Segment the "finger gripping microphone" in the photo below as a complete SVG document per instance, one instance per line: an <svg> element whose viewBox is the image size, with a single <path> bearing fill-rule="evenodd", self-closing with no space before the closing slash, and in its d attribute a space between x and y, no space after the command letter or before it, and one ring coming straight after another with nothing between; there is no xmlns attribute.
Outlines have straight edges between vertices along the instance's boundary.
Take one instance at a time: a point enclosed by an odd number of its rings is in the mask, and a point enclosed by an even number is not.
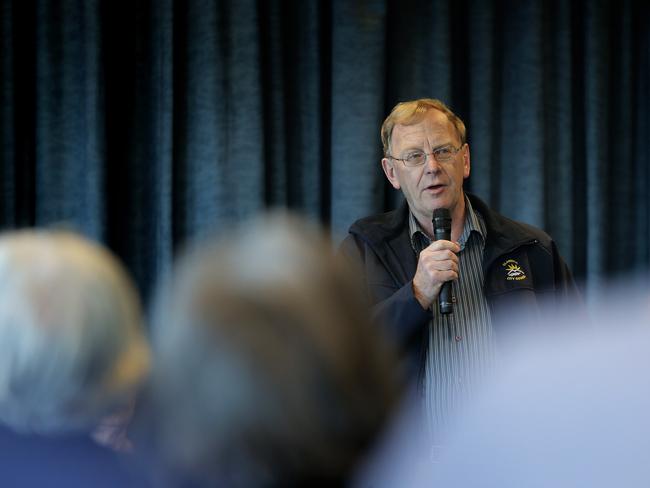
<svg viewBox="0 0 650 488"><path fill-rule="evenodd" d="M451 216L448 208L438 208L433 211L433 216L432 220L433 226L434 241L441 240L451 240ZM452 293L452 282L446 282L442 284L439 295L439 309L441 314L451 314L453 310Z"/></svg>

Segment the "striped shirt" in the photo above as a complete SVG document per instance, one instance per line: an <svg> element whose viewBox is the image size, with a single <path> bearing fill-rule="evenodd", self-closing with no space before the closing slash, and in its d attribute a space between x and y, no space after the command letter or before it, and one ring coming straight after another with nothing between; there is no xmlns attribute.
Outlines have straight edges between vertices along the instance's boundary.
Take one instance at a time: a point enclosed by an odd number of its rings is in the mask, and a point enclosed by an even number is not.
<svg viewBox="0 0 650 488"><path fill-rule="evenodd" d="M489 308L483 292L484 276L482 266L482 257L485 244L486 230L483 219L473 208L466 197L466 217L462 233L459 239L459 279L452 283L454 302L453 314L440 315L437 300L433 303L423 389L426 414L434 437L445 427L450 413L457 412L464 401L493 367L495 356L495 346ZM412 246L417 255L432 242L422 230L414 216L410 214L409 223Z"/></svg>

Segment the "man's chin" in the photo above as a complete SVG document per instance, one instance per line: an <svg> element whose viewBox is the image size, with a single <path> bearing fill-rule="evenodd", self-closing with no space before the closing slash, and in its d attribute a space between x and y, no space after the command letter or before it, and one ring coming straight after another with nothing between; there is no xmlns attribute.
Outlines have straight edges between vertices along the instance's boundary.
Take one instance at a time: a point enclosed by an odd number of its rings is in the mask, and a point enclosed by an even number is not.
<svg viewBox="0 0 650 488"><path fill-rule="evenodd" d="M440 208L446 208L450 209L451 205L450 198L449 200L448 195L442 193L435 195L428 195L428 198L425 199L423 203L425 207L431 212L435 209Z"/></svg>

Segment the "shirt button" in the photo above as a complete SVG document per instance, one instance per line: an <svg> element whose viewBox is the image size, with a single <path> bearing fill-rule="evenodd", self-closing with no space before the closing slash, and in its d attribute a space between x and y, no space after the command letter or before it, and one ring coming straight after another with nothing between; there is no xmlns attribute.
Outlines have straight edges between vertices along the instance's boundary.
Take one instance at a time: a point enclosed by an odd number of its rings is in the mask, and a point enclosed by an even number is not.
<svg viewBox="0 0 650 488"><path fill-rule="evenodd" d="M455 340L456 342L460 342L462 340L462 336L457 335L456 337L455 335Z"/></svg>

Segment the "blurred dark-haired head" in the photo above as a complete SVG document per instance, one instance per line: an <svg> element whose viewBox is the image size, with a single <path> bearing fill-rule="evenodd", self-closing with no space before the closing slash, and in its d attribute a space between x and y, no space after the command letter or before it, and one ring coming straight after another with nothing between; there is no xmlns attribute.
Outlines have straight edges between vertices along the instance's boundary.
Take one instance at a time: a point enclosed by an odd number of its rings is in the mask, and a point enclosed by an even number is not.
<svg viewBox="0 0 650 488"><path fill-rule="evenodd" d="M151 388L150 405L161 463L172 471L200 482L220 482L226 485L268 485L342 481L369 446L386 419L397 397L394 356L369 320L368 311L353 272L334 256L326 238L317 228L295 217L277 213L264 215L229 233L227 238L195 247L180 259L171 280L160 290L153 331L155 371Z"/></svg>

